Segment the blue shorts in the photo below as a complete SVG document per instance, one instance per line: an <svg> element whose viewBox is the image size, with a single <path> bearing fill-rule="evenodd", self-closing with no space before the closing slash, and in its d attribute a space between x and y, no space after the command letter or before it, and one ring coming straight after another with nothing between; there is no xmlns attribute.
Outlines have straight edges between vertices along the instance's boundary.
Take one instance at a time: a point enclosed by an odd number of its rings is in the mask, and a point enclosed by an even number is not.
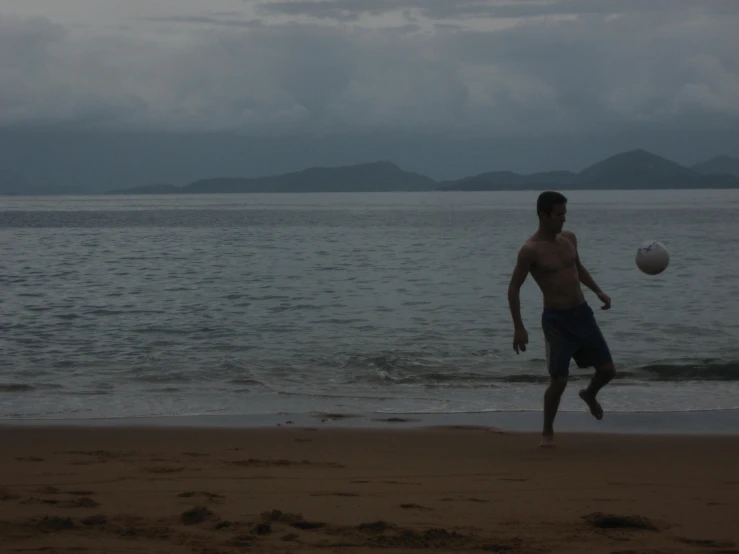
<svg viewBox="0 0 739 554"><path fill-rule="evenodd" d="M569 366L572 358L580 368L597 367L612 361L610 350L596 322L593 309L585 302L575 307L563 309L544 308L542 315L542 327L545 335L547 367L551 377L567 377L569 373Z"/></svg>

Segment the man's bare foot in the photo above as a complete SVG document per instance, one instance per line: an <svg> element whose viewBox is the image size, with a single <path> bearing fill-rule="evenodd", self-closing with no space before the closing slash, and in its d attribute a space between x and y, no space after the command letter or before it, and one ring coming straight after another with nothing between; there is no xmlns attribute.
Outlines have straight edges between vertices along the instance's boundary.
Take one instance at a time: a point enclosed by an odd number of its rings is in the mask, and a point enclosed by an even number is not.
<svg viewBox="0 0 739 554"><path fill-rule="evenodd" d="M591 413L597 420L601 420L603 417L603 410L601 406L593 396L588 393L586 389L582 389L579 393L580 398L585 401L589 408Z"/></svg>
<svg viewBox="0 0 739 554"><path fill-rule="evenodd" d="M553 436L549 435L544 435L546 436L543 436L541 441L538 446L539 447L553 447L555 446Z"/></svg>

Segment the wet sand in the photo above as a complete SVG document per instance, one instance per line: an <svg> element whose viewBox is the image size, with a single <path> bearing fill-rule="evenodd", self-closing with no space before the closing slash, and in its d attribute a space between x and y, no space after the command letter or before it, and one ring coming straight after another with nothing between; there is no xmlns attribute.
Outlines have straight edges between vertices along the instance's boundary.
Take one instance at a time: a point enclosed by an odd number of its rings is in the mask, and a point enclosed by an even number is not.
<svg viewBox="0 0 739 554"><path fill-rule="evenodd" d="M419 428L352 429L322 426L319 420L314 427L287 423L279 428L65 427L0 427L0 552L119 553L337 552L342 553L392 552L629 553L739 553L739 436L701 436L562 433L555 449L537 449L538 435L467 425Z"/></svg>

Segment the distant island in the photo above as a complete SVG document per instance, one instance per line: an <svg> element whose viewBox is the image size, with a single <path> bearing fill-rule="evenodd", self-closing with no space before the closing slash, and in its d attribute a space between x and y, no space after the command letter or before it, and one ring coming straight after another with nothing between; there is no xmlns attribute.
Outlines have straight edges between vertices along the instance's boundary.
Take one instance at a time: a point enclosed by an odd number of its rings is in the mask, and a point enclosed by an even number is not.
<svg viewBox="0 0 739 554"><path fill-rule="evenodd" d="M241 193L287 193L310 192L358 192L429 191L438 187L435 180L419 174L404 171L388 161L330 168L316 167L296 172L267 177L253 178L224 177L199 180L182 187L162 184L110 191L106 194L165 194L169 193L186 194Z"/></svg>
<svg viewBox="0 0 739 554"><path fill-rule="evenodd" d="M352 192L487 191L532 191L549 189L568 190L728 189L739 188L739 158L719 156L691 167L687 167L641 149L616 154L575 173L563 169L524 175L508 171L491 171L450 181L438 182L421 174L405 171L392 162L384 161L336 167L312 167L296 172L256 178L234 177L217 177L198 180L183 186L161 183L109 191L104 194L117 195L263 193ZM21 176L0 171L0 195L38 195L87 194L84 190L58 187L32 187Z"/></svg>
<svg viewBox="0 0 739 554"><path fill-rule="evenodd" d="M577 190L634 190L657 189L719 189L739 187L739 159L721 156L689 168L640 149L618 154L590 166L577 173L566 171L554 171L523 175L505 171L490 172L439 184L439 190L456 191L493 191L562 189Z"/></svg>

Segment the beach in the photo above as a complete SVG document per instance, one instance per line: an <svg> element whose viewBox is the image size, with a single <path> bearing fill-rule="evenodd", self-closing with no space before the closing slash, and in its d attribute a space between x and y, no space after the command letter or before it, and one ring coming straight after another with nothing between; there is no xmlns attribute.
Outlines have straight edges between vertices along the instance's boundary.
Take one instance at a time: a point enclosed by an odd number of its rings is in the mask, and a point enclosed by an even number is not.
<svg viewBox="0 0 739 554"><path fill-rule="evenodd" d="M593 373L574 365L556 420L557 447L537 449L546 383L545 347L540 329L541 294L532 279L521 289L522 311L532 341L524 354L515 355L506 293L517 250L535 226L535 192L192 195L9 198L2 214L7 240L0 325L5 340L0 367L0 552L96 553L280 553L457 552L659 554L739 552L739 324L739 265L732 259L715 264L737 246L739 191L572 191L568 208L583 262L614 302L607 312L586 292L616 359L617 375L599 397L607 416L596 422L577 395ZM670 268L659 276L646 276L633 265L637 247L651 239L663 241L673 257Z"/></svg>
<svg viewBox="0 0 739 554"><path fill-rule="evenodd" d="M277 552L391 552L632 553L739 553L739 478L736 473L739 440L738 436L562 432L555 448L537 448L539 435L478 425L392 426L392 421L378 422L374 428L343 427L340 418L325 418L310 425L288 421L273 427L55 426L0 426L0 552L182 553Z"/></svg>

